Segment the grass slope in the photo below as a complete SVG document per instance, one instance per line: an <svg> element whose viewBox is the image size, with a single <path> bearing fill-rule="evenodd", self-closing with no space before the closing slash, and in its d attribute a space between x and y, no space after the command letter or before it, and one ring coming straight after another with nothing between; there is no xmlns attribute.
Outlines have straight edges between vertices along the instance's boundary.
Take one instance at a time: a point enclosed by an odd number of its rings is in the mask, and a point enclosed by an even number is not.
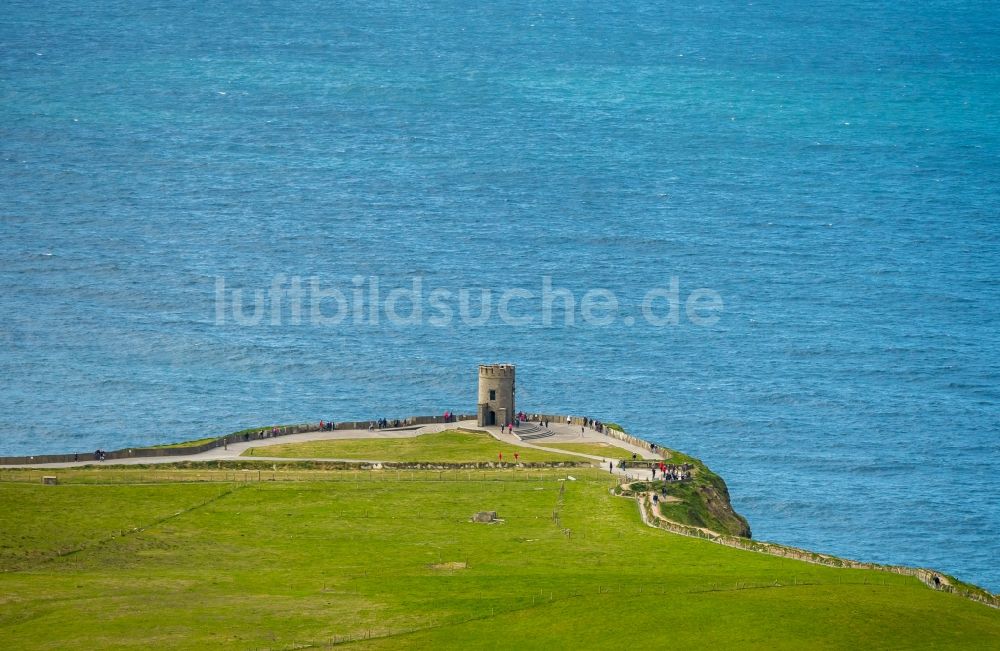
<svg viewBox="0 0 1000 651"><path fill-rule="evenodd" d="M0 542L0 649L263 649L322 648L352 639L356 648L607 648L613 646L731 648L988 648L1000 641L1000 612L926 587L915 579L880 572L836 569L727 548L643 526L633 501L608 494L612 479L596 470L573 470L578 481L563 481L565 470L409 473L296 471L296 481L242 482L176 482L180 469L162 470L174 483L125 485L75 484L75 471L59 471L60 486L0 482ZM503 524L472 524L468 517L479 510L498 510ZM156 468L120 475L109 469L108 477L156 480ZM51 550L79 549L56 557ZM93 468L81 480L94 482Z"/></svg>
<svg viewBox="0 0 1000 651"><path fill-rule="evenodd" d="M291 458L323 458L413 462L419 461L466 462L482 462L497 461L501 452L506 462L513 462L515 452L523 462L562 461L588 461L583 458L506 444L495 439L486 433L452 430L405 438L379 439L341 439L274 445L248 449L243 456L261 456Z"/></svg>
<svg viewBox="0 0 1000 651"><path fill-rule="evenodd" d="M152 448L179 448L196 447L216 440L217 437L208 437L199 439L175 443L152 446Z"/></svg>
<svg viewBox="0 0 1000 651"><path fill-rule="evenodd" d="M614 445L603 443L547 443L543 441L536 441L536 443L545 447L554 448L579 453L600 456L610 459L631 459L632 453Z"/></svg>

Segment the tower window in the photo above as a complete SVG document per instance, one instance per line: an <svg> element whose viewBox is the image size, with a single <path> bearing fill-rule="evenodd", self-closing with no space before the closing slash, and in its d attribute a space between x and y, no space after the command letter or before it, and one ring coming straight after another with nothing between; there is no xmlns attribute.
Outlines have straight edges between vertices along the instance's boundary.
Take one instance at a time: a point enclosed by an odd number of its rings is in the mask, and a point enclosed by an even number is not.
<svg viewBox="0 0 1000 651"><path fill-rule="evenodd" d="M496 391L494 390L490 390L489 395L489 399L492 400L496 400Z"/></svg>

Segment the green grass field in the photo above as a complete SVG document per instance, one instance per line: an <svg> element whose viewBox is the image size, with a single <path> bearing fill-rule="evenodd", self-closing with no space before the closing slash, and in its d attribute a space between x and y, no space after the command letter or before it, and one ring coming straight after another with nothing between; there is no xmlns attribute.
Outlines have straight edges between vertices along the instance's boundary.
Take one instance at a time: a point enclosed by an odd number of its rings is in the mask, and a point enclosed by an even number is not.
<svg viewBox="0 0 1000 651"><path fill-rule="evenodd" d="M214 441L218 437L210 437L208 438L204 438L176 443L151 446L154 448L179 448L194 447Z"/></svg>
<svg viewBox="0 0 1000 651"><path fill-rule="evenodd" d="M552 448L585 454L599 456L611 459L622 459L631 458L632 453L614 445L602 443L547 443L539 440L538 444L548 448Z"/></svg>
<svg viewBox="0 0 1000 651"><path fill-rule="evenodd" d="M342 439L273 445L247 450L243 456L262 456L288 458L324 458L411 462L423 461L466 462L483 462L498 461L501 452L505 462L514 462L516 453L522 462L588 461L583 458L506 444L495 439L486 433L452 430L406 438L380 439Z"/></svg>
<svg viewBox="0 0 1000 651"><path fill-rule="evenodd" d="M60 486L22 482L41 473L2 473L0 494L0 649L317 649L349 643L352 648L776 648L996 648L1000 642L1000 612L924 586L915 579L883 572L836 569L729 548L643 526L634 501L609 494L612 478L596 470L384 472L281 471L266 473L177 468L59 470ZM502 524L473 524L468 518L477 510L498 510Z"/></svg>

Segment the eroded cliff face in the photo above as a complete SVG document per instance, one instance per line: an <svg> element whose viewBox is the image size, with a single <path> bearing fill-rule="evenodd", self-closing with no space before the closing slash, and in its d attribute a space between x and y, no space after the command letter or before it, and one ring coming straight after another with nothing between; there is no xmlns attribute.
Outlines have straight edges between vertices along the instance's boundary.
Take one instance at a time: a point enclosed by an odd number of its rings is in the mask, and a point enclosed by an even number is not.
<svg viewBox="0 0 1000 651"><path fill-rule="evenodd" d="M728 489L723 479L717 475L708 471L712 476L710 480L697 488L705 509L722 528L719 532L748 538L753 537L748 521L734 510L731 504Z"/></svg>

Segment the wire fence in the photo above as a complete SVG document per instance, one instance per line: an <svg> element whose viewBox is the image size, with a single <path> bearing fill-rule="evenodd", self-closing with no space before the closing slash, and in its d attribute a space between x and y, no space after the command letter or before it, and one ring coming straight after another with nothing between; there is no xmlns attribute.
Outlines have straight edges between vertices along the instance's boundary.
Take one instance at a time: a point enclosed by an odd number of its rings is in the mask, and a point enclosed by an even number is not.
<svg viewBox="0 0 1000 651"><path fill-rule="evenodd" d="M225 494L237 487L272 482L322 482L336 484L372 485L386 483L435 482L448 483L471 482L548 482L560 480L558 495L551 516L553 523L568 540L574 538L574 532L563 524L562 513L568 468L512 468L485 470L287 470L276 465L270 470L197 469L135 469L126 467L85 469L49 469L21 468L0 470L0 483L41 485L53 477L61 484L123 485L207 482L219 483ZM885 586L888 576L914 577L933 589L954 593L996 608L1000 606L997 596L954 581L951 577L928 569L860 562L782 545L722 534L664 519L654 508L648 496L639 495L637 501L643 521L650 526L732 547L831 567L877 571L883 575L881 584ZM793 577L763 582L751 579L697 590L703 592L723 590L757 589L805 585ZM606 484L609 488L618 485L619 478L593 472L584 480ZM857 582L872 585L880 584L865 575ZM838 577L837 583L850 583ZM120 536L132 532L121 531Z"/></svg>

